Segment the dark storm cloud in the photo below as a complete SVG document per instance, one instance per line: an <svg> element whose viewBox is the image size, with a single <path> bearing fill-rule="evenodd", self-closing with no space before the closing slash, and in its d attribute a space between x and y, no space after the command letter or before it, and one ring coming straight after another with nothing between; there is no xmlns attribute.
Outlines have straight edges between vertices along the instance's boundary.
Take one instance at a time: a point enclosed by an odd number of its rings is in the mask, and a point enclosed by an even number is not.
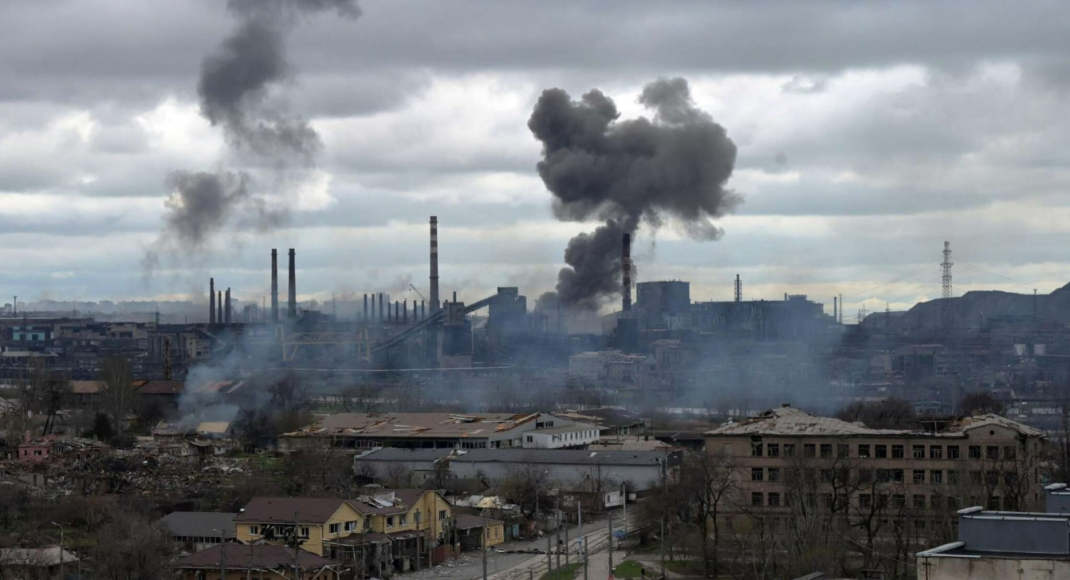
<svg viewBox="0 0 1070 580"><path fill-rule="evenodd" d="M644 87L638 102L654 112L653 119L641 118L621 121L615 103L598 90L589 91L576 103L561 88L543 91L527 124L543 147L543 159L536 165L540 176L553 197L554 215L560 219L580 221L595 218L608 220L592 235L581 234L570 243L565 253L566 266L559 275L557 289L564 306L592 309L606 296L620 290L616 274L620 272L621 233L633 233L642 220L657 229L666 216L681 224L694 239L715 240L722 233L711 221L734 209L742 199L725 187L736 160L736 146L708 114L694 106L686 79L675 78L655 80Z"/></svg>

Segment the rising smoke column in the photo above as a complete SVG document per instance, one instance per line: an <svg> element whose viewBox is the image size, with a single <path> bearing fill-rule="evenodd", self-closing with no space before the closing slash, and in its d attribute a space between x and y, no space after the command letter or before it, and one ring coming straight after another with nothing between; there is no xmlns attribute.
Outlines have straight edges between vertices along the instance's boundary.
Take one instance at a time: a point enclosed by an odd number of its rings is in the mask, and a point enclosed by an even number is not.
<svg viewBox="0 0 1070 580"><path fill-rule="evenodd" d="M215 171L174 171L166 181L170 194L165 203L164 229L156 243L146 255L145 264L150 267L157 262L160 250L201 249L228 224L251 226L261 231L270 229L284 222L287 216L285 209L269 209L266 198L256 190L253 174L266 172L279 192L289 192L314 169L316 156L322 148L321 141L306 119L290 111L273 91L294 72L286 57L286 36L303 16L325 11L333 11L345 18L356 18L361 14L355 0L229 0L227 7L238 21L232 33L202 63L198 89L201 113L214 126L221 128L231 153L250 168L244 172L220 168Z"/></svg>
<svg viewBox="0 0 1070 580"><path fill-rule="evenodd" d="M591 90L574 102L563 89L547 89L541 95L528 122L529 129L543 145L543 159L536 165L540 176L553 197L554 217L566 221L582 221L594 218L607 221L592 234L581 234L570 241L565 253L566 266L558 274L557 291L564 307L595 309L603 299L620 291L620 243L622 232L634 233L641 222L658 229L668 217L685 229L696 240L716 240L723 232L711 221L733 210L742 199L724 186L731 175L736 156L736 146L706 112L695 107L685 78L657 79L646 85L638 101L652 111L654 116L621 121L615 103L598 90Z"/></svg>

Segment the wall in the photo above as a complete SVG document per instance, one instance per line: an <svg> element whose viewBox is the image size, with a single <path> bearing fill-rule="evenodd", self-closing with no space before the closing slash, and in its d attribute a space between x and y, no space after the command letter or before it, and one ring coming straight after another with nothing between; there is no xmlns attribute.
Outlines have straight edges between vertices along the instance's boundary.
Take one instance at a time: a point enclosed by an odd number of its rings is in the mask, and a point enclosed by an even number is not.
<svg viewBox="0 0 1070 580"><path fill-rule="evenodd" d="M608 485L618 485L622 481L630 481L640 490L647 489L661 483L660 466L656 464L636 466L628 465L550 464L538 464L539 468L549 471L548 476L551 480L565 484L571 484L600 479ZM523 463L491 462L466 462L454 460L450 463L450 472L459 478L471 478L481 474L489 478L499 480L507 478L513 470L526 468L529 464Z"/></svg>
<svg viewBox="0 0 1070 580"><path fill-rule="evenodd" d="M1057 578L1070 578L1070 561L1036 559L994 558L918 557L917 562L917 580L1049 580Z"/></svg>
<svg viewBox="0 0 1070 580"><path fill-rule="evenodd" d="M315 524L301 523L300 526L309 527L309 537L301 545L302 549L321 556L325 553L323 543L324 539L331 540L348 536L359 531L363 529L364 515L356 511L348 504L343 504L333 516L325 524ZM251 522L236 522L236 538L243 543L262 540L262 524ZM345 532L345 524L348 520L358 522L356 532ZM340 524L340 532L336 534L330 534L330 524ZM261 527L260 533L254 536L250 532L251 525ZM281 522L276 522L276 525L286 525Z"/></svg>

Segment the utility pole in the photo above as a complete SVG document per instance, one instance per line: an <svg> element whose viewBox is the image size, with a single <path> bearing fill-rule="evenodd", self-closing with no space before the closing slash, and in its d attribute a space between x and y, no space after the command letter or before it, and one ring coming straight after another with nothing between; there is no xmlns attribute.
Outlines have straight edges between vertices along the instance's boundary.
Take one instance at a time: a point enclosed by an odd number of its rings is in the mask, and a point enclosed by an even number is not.
<svg viewBox="0 0 1070 580"><path fill-rule="evenodd" d="M569 537L568 528L566 525L565 530L565 539L564 543L565 553L565 560L566 566L570 565L570 542Z"/></svg>
<svg viewBox="0 0 1070 580"><path fill-rule="evenodd" d="M547 542L547 574L553 570L552 562L551 539L550 534L546 534Z"/></svg>
<svg viewBox="0 0 1070 580"><path fill-rule="evenodd" d="M560 570L561 566L561 524L560 511L558 508L556 511L556 527L555 532L557 548L557 566Z"/></svg>
<svg viewBox="0 0 1070 580"><path fill-rule="evenodd" d="M60 542L59 546L60 558L60 577L65 579L65 567L63 547L64 541L64 531L62 525L55 522L51 523L56 526L60 529Z"/></svg>
<svg viewBox="0 0 1070 580"><path fill-rule="evenodd" d="M482 554L482 576L483 580L487 580L487 540L488 532L485 509L480 513L483 517L483 528L482 530L483 534L481 542Z"/></svg>
<svg viewBox="0 0 1070 580"><path fill-rule="evenodd" d="M608 545L608 553L609 575L612 579L614 575L613 556L613 519L610 515L608 522L608 530L609 532L607 537Z"/></svg>

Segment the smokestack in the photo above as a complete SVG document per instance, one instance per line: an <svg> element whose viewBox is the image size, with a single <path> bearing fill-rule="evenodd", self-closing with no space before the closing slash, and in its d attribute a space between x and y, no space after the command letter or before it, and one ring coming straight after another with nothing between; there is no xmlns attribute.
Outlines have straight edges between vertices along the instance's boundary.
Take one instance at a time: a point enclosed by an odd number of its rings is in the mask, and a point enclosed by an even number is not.
<svg viewBox="0 0 1070 580"><path fill-rule="evenodd" d="M278 285L277 256L277 249L271 249L271 319L273 323L279 322Z"/></svg>
<svg viewBox="0 0 1070 580"><path fill-rule="evenodd" d="M421 319L426 318L426 305L425 303L422 299L420 303L421 313Z"/></svg>
<svg viewBox="0 0 1070 580"><path fill-rule="evenodd" d="M209 308L210 312L210 324L216 324L216 307L214 283L214 278L210 278L210 288L209 292L210 296L210 304Z"/></svg>
<svg viewBox="0 0 1070 580"><path fill-rule="evenodd" d="M368 297L367 293L364 293L363 298L363 319L367 322L369 314L368 305Z"/></svg>
<svg viewBox="0 0 1070 580"><path fill-rule="evenodd" d="M842 324L843 320L843 313L845 306L843 299L843 295L839 293L839 317L838 322Z"/></svg>
<svg viewBox="0 0 1070 580"><path fill-rule="evenodd" d="M402 320L403 324L408 322L408 303L407 299L406 299L403 304L402 311Z"/></svg>
<svg viewBox="0 0 1070 580"><path fill-rule="evenodd" d="M432 312L439 310L439 285L438 262L438 249L437 216L430 216L430 301Z"/></svg>
<svg viewBox="0 0 1070 580"><path fill-rule="evenodd" d="M838 299L835 295L834 298L834 312L833 316L836 321L838 322Z"/></svg>
<svg viewBox="0 0 1070 580"><path fill-rule="evenodd" d="M622 236L622 266L623 286L622 295L623 299L622 310L625 313L630 312L632 306L630 266L630 243L631 241L629 232L624 232Z"/></svg>
<svg viewBox="0 0 1070 580"><path fill-rule="evenodd" d="M222 324L224 320L223 315L223 294L221 290L217 291L216 310L217 308L216 322Z"/></svg>
<svg viewBox="0 0 1070 580"><path fill-rule="evenodd" d="M290 319L297 319L296 293L296 282L295 259L295 250L291 248L289 251L289 285L288 308L288 315Z"/></svg>
<svg viewBox="0 0 1070 580"><path fill-rule="evenodd" d="M225 292L224 313L224 324L230 324L232 319L231 289L227 288Z"/></svg>
<svg viewBox="0 0 1070 580"><path fill-rule="evenodd" d="M386 314L384 312L384 301L383 294L379 293L378 297L379 307L379 321L383 320Z"/></svg>

